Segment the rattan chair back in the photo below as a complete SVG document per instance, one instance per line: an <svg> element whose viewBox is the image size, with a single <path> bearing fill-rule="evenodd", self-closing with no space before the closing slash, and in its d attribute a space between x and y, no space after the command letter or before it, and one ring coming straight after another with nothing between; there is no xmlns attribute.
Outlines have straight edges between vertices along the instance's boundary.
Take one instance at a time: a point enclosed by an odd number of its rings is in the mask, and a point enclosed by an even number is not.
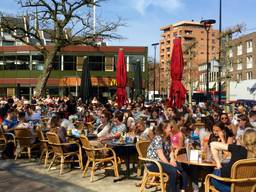
<svg viewBox="0 0 256 192"><path fill-rule="evenodd" d="M32 145L31 142L32 138L33 140L32 135L29 129L27 128L15 128L14 133L15 131L15 137L16 139L19 143L21 147L31 146Z"/></svg>
<svg viewBox="0 0 256 192"><path fill-rule="evenodd" d="M139 157L146 158L147 156L147 150L150 144L150 141L148 140L140 140L142 141L138 141L136 144L136 148L139 155Z"/></svg>
<svg viewBox="0 0 256 192"><path fill-rule="evenodd" d="M89 141L87 137L83 135L81 135L80 138L81 144L82 142L82 146L85 150L86 154L89 159L93 159L94 157L94 151L90 150L92 148Z"/></svg>
<svg viewBox="0 0 256 192"><path fill-rule="evenodd" d="M48 143L50 144L52 148L54 153L59 154L63 154L63 151L59 137L56 133L52 132L49 132L46 134L48 139Z"/></svg>
<svg viewBox="0 0 256 192"><path fill-rule="evenodd" d="M237 161L232 167L231 174L231 179L237 179L252 178L256 178L256 159L245 159ZM239 183L239 182L232 183L231 187L231 191L240 192L250 192L253 187L256 183L255 184L255 180L253 181L248 180L248 182Z"/></svg>

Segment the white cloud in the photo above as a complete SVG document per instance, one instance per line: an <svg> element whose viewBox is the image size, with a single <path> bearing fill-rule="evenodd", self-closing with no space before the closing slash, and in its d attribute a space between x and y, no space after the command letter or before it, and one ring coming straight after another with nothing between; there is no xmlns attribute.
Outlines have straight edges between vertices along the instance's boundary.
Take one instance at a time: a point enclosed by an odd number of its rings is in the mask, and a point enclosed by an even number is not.
<svg viewBox="0 0 256 192"><path fill-rule="evenodd" d="M184 0L134 0L135 9L139 12L139 13L144 14L146 10L149 6L154 6L159 7L167 12L172 11L182 6L182 1Z"/></svg>

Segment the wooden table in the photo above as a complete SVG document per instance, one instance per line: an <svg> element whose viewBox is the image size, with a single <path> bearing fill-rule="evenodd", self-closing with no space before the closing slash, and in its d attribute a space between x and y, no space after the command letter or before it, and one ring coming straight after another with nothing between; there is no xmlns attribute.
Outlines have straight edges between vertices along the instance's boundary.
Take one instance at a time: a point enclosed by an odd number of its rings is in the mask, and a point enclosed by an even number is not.
<svg viewBox="0 0 256 192"><path fill-rule="evenodd" d="M177 161L178 162L183 163L188 165L192 165L204 167L215 167L216 165L217 164L213 161L208 161L204 160L200 161L192 161L187 159L187 155L185 154L180 154L182 155L178 155L176 159Z"/></svg>
<svg viewBox="0 0 256 192"><path fill-rule="evenodd" d="M207 174L212 173L216 164L214 161L191 161L187 159L187 155L185 154L181 154L176 157L177 162L181 163L183 168L187 173L190 179L192 185L192 182L197 184L199 188L199 191L204 191L204 187L203 183L205 178ZM193 191L192 187L191 185L191 190Z"/></svg>
<svg viewBox="0 0 256 192"><path fill-rule="evenodd" d="M125 161L126 169L125 173L125 177L114 180L114 182L121 180L125 178L130 178L130 156L134 155L135 153L137 154L136 148L136 144L132 143L127 143L122 144L113 142L107 142L106 144L110 147L115 151L117 156L122 157Z"/></svg>

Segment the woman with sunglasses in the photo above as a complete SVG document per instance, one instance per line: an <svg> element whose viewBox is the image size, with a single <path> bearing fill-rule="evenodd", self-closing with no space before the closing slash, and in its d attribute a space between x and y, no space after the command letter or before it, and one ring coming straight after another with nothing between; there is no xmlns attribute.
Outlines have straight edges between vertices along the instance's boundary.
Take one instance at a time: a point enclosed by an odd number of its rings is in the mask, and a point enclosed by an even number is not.
<svg viewBox="0 0 256 192"><path fill-rule="evenodd" d="M103 137L109 135L109 134L111 130L111 121L110 121L112 117L112 114L108 111L104 110L100 116L100 124L95 131L95 135L96 133L98 138Z"/></svg>
<svg viewBox="0 0 256 192"><path fill-rule="evenodd" d="M222 113L220 116L220 122L224 124L225 126L226 127L234 133L235 133L236 128L235 125L232 124L229 118L227 113Z"/></svg>
<svg viewBox="0 0 256 192"><path fill-rule="evenodd" d="M240 140L241 137L244 133L247 127L248 128L252 128L252 124L251 126L248 116L244 114L239 114L241 115L238 115L237 119L238 125L237 123L236 139L239 144Z"/></svg>

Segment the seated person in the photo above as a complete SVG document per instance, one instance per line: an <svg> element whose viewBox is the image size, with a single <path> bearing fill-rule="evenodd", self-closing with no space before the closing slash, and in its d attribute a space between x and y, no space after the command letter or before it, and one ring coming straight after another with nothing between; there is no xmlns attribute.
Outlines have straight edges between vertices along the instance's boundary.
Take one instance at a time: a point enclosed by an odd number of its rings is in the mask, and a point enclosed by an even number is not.
<svg viewBox="0 0 256 192"><path fill-rule="evenodd" d="M30 121L34 123L32 124L34 124L38 123L41 119L41 114L38 110L36 113L35 109L36 111L35 105L27 105L25 109L26 109L26 115L25 117L26 121Z"/></svg>
<svg viewBox="0 0 256 192"><path fill-rule="evenodd" d="M100 140L106 140L119 139L120 137L121 136L125 134L126 132L126 125L122 122L123 120L123 113L120 111L118 111L114 113L113 124L111 128L111 130L109 134L103 137L100 137Z"/></svg>
<svg viewBox="0 0 256 192"><path fill-rule="evenodd" d="M211 142L216 141L224 143L231 144L233 143L233 138L234 136L231 130L230 130L226 127L225 126L223 123L219 122L213 125L213 130L211 134L210 135L208 143L210 145Z"/></svg>
<svg viewBox="0 0 256 192"><path fill-rule="evenodd" d="M17 126L15 127L18 128L25 128L29 129L29 130L31 134L32 139L31 140L31 144L34 144L36 141L36 134L33 127L32 126L32 125L25 120L25 112L21 111L23 112L19 112L18 117L19 122Z"/></svg>
<svg viewBox="0 0 256 192"><path fill-rule="evenodd" d="M61 124L61 120L59 116L58 115L51 117L50 126L50 131L56 133L59 137L61 143L66 143L68 142L66 138L67 134L66 130L65 128L60 126ZM63 151L66 152L70 152L77 151L78 149L78 145L74 144L69 144L71 145L67 145L63 147Z"/></svg>
<svg viewBox="0 0 256 192"><path fill-rule="evenodd" d="M241 145L232 144L228 144L219 142L212 142L211 145L211 149L213 156L214 159L216 163L216 168L218 168L214 170L213 174L223 177L230 178L232 165L237 161L243 159L252 158L256 158L256 130L252 129L247 129L241 139ZM215 188L220 191L225 192L229 192L230 190L230 184L229 184L225 182L221 182L214 179L211 180L211 181ZM231 158L229 162L225 164L221 164L221 161L219 155L219 151L227 151L231 153Z"/></svg>
<svg viewBox="0 0 256 192"><path fill-rule="evenodd" d="M105 110L106 111L103 111L100 117L100 124L96 129L94 132L96 135L97 133L97 137L104 137L108 135L109 135L109 134L111 130L111 122L110 122L112 115L110 112Z"/></svg>
<svg viewBox="0 0 256 192"><path fill-rule="evenodd" d="M14 132L14 128L15 128L18 122L16 117L16 113L14 111L10 110L8 110L7 113L7 115L5 119L3 120L2 125L4 129L5 132L12 132L12 133Z"/></svg>
<svg viewBox="0 0 256 192"><path fill-rule="evenodd" d="M183 170L181 166L175 160L174 153L171 149L171 142L170 138L171 132L172 127L177 126L175 121L173 120L169 121L168 119L168 121L164 121L160 123L156 130L156 134L149 146L147 150L147 158L158 161L161 165L163 169L164 172L168 174L170 179L168 180L166 191L169 192L178 192L179 190L177 184L178 186L177 180L179 174L180 176L181 173L182 179L182 184L184 191L188 186L188 180L187 175ZM157 172L159 171L155 164L150 163L148 166L148 170L150 171Z"/></svg>
<svg viewBox="0 0 256 192"><path fill-rule="evenodd" d="M138 138L141 140L152 140L154 136L153 128L152 126L152 130L150 127L146 128L145 129L145 124L143 120L138 120L137 122L136 120L135 127L135 134L140 137Z"/></svg>

